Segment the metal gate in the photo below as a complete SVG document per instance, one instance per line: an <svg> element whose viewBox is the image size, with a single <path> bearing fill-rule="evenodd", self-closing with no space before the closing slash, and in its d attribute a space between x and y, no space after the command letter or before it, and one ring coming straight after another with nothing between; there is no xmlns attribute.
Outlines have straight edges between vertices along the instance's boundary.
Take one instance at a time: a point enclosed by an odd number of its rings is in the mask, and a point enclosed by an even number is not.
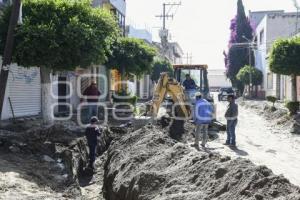
<svg viewBox="0 0 300 200"><path fill-rule="evenodd" d="M10 98L12 107L14 112L16 118L17 117L30 116L39 115L41 111L41 91L40 72L39 68L34 67L30 68L26 68L15 65L11 65L8 82L8 97ZM12 113L11 107L9 109L10 113Z"/></svg>

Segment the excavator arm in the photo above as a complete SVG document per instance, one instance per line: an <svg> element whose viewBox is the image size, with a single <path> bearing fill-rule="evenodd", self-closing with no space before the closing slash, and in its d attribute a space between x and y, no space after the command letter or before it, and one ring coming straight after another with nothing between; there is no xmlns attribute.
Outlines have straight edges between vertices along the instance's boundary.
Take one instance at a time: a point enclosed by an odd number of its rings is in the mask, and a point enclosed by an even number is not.
<svg viewBox="0 0 300 200"><path fill-rule="evenodd" d="M162 73L155 89L150 110L150 111L153 116L157 116L159 109L161 104L165 98L165 97L168 93L172 98L174 102L175 103L180 106L181 110L181 112L178 112L184 115L179 117L185 117L186 119L190 118L191 113L189 109L187 109L186 100L186 98L183 89L179 83L175 80L173 78L169 78L168 74L166 73Z"/></svg>

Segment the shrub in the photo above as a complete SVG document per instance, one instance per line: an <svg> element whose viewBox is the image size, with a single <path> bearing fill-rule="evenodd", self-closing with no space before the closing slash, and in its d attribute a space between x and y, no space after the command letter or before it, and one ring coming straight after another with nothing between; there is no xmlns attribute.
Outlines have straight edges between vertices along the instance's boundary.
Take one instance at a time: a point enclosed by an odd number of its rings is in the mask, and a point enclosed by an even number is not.
<svg viewBox="0 0 300 200"><path fill-rule="evenodd" d="M290 113L290 115L294 115L298 113L297 112L299 109L299 104L300 106L299 102L296 102L291 101L287 102L285 106L286 106Z"/></svg>
<svg viewBox="0 0 300 200"><path fill-rule="evenodd" d="M274 106L276 101L277 101L277 98L273 96L267 96L266 99L268 101L272 103L273 103L273 107L276 107Z"/></svg>
<svg viewBox="0 0 300 200"><path fill-rule="evenodd" d="M243 83L243 84L248 85L250 84L250 73L252 76L252 84L255 85L260 85L262 83L263 79L263 73L258 69L252 66L246 65L241 69L237 75L237 79Z"/></svg>

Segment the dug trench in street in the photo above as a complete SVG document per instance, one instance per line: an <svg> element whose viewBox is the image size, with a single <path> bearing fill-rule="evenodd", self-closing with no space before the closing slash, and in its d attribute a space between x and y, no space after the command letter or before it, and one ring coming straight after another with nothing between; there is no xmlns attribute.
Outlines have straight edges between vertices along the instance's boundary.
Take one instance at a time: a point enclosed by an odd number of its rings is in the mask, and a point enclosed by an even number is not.
<svg viewBox="0 0 300 200"><path fill-rule="evenodd" d="M218 139L208 142L208 150L233 157L233 158L242 157L250 160L258 165L265 165L272 170L276 175L282 174L294 184L300 186L300 161L299 157L300 153L300 135L293 135L284 130L282 130L277 127L271 126L269 122L252 110L239 106L239 119L236 132L237 142L237 149L232 149L223 145L226 139L226 133L220 133ZM217 106L217 119L222 122L226 122L224 115L228 102L219 102L215 101Z"/></svg>

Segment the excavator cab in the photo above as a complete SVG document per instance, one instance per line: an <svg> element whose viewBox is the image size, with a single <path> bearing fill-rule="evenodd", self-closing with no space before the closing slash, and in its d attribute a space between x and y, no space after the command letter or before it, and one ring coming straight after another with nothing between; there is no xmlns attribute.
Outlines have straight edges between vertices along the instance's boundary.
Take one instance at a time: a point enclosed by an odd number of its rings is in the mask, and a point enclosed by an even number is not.
<svg viewBox="0 0 300 200"><path fill-rule="evenodd" d="M197 65L185 64L181 64L179 65L173 65L174 71L174 76L178 83L183 84L186 75L189 74L190 76L195 82L197 86L195 89L185 89L184 92L188 100L191 104L195 104L195 94L196 92L200 92L203 94L204 98L211 102L213 101L213 98L210 96L208 79L207 74L207 70L208 66L206 65Z"/></svg>

